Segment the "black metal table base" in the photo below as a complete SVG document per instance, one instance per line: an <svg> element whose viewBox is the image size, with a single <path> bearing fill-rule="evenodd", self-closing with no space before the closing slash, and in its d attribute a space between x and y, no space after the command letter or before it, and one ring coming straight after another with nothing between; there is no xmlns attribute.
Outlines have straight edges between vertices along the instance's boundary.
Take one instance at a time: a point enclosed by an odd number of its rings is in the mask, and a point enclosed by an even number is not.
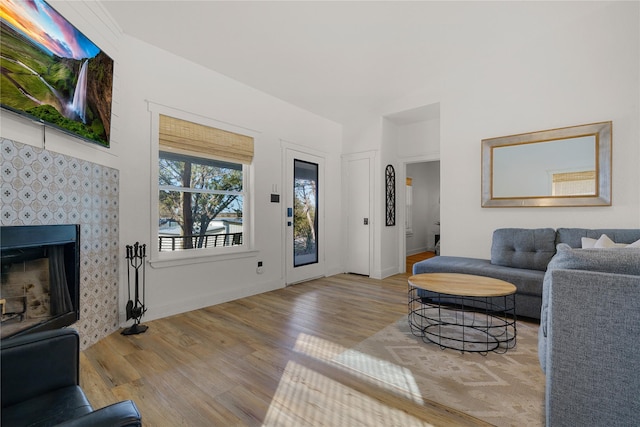
<svg viewBox="0 0 640 427"><path fill-rule="evenodd" d="M427 342L439 345L441 349L447 348L467 352L476 352L486 355L490 351L502 353L516 346L516 329L515 294L497 297L480 297L458 296L436 293L430 293L428 298L419 294L420 289L409 284L408 320L412 333Z"/></svg>

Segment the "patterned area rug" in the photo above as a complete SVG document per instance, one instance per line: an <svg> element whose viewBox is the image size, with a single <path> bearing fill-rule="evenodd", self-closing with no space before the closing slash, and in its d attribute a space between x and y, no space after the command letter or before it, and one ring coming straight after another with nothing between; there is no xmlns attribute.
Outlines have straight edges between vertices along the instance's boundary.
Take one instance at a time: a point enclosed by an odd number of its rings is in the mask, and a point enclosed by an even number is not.
<svg viewBox="0 0 640 427"><path fill-rule="evenodd" d="M503 354L491 352L485 355L448 349L442 350L437 345L425 342L411 333L406 316L361 343L337 356L333 361L369 377L418 401L429 400L465 413L497 426L544 426L544 395L545 379L538 362L537 347L538 324L518 321L517 326L517 346Z"/></svg>

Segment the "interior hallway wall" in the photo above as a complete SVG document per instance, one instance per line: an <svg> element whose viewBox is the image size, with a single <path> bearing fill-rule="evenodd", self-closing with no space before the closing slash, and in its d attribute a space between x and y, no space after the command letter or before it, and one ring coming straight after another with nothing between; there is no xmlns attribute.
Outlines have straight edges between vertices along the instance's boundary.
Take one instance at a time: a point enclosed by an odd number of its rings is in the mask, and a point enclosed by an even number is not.
<svg viewBox="0 0 640 427"><path fill-rule="evenodd" d="M440 220L440 208L439 204L440 194L440 166L438 161L415 163L407 165L407 177L412 177L413 196L412 213L413 225L411 235L407 234L406 239L406 254L410 255L426 251L433 251L435 247L435 235L440 233L440 228L437 224Z"/></svg>

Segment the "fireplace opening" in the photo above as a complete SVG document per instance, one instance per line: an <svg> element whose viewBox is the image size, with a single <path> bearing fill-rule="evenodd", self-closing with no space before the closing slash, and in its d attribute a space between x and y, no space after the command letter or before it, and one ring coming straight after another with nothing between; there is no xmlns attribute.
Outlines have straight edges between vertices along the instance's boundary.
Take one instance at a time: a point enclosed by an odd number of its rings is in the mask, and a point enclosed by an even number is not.
<svg viewBox="0 0 640 427"><path fill-rule="evenodd" d="M0 339L37 331L60 328L71 325L79 319L79 266L80 262L79 225L44 225L40 226L0 226L0 256L1 270L0 293L0 310L1 316Z"/></svg>

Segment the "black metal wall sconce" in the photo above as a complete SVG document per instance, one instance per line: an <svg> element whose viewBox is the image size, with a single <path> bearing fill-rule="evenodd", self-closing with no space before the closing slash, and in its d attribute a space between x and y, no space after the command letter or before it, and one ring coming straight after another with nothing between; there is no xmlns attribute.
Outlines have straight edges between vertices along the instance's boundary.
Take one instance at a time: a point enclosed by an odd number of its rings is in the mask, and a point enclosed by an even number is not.
<svg viewBox="0 0 640 427"><path fill-rule="evenodd" d="M395 226L396 218L396 205L395 182L395 171L393 165L387 165L385 171L386 193L386 226Z"/></svg>

